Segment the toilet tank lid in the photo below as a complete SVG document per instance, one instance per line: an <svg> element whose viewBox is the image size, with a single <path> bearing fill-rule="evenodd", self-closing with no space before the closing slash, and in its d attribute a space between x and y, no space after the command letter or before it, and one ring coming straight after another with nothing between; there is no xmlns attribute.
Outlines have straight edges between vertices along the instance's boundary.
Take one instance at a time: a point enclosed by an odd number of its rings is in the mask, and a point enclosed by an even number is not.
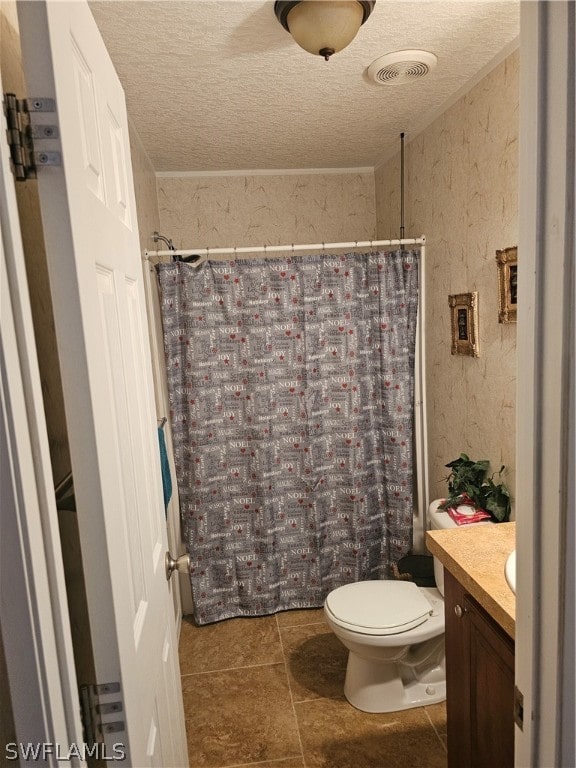
<svg viewBox="0 0 576 768"><path fill-rule="evenodd" d="M411 582L389 580L387 581L365 581L348 584L338 588L331 592L326 599L326 605L335 619L362 632L373 634L394 634L409 630L423 623L433 613L433 607L418 586Z"/></svg>

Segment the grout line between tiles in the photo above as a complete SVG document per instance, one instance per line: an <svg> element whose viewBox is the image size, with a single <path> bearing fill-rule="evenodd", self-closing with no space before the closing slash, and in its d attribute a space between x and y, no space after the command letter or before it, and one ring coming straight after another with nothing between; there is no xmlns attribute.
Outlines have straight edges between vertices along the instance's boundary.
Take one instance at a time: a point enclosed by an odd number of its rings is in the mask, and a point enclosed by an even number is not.
<svg viewBox="0 0 576 768"><path fill-rule="evenodd" d="M304 623L288 624L280 624L277 619L278 626L280 633L284 629L289 629L303 627L318 625L323 625L328 626L324 620Z"/></svg>
<svg viewBox="0 0 576 768"><path fill-rule="evenodd" d="M283 658L283 660L246 665L237 666L225 668L220 668L200 671L181 674L181 678L190 677L196 675L206 675L216 673L225 672L262 667L278 665L285 663Z"/></svg>
<svg viewBox="0 0 576 768"><path fill-rule="evenodd" d="M296 712L294 698L290 678L288 671L288 664L284 648L280 626L277 615L276 616L276 620L281 650L284 661L284 665L289 691L292 708L298 736L303 764L304 768L306 768L306 761L304 753L300 730L300 726Z"/></svg>
<svg viewBox="0 0 576 768"><path fill-rule="evenodd" d="M344 696L319 696L306 699L299 699L298 701L294 701L295 706L302 704L315 702L330 701L346 701Z"/></svg>
<svg viewBox="0 0 576 768"><path fill-rule="evenodd" d="M250 768L260 766L277 765L281 768L282 764L288 761L293 761L296 757L288 757L284 758L280 758L273 760L262 761L245 763L237 763L229 765L223 766L218 767L220 768Z"/></svg>
<svg viewBox="0 0 576 768"><path fill-rule="evenodd" d="M430 716L426 707L424 707L424 710L428 719L431 724L433 729L443 748L445 753L447 754L447 747L439 733L431 717Z"/></svg>
<svg viewBox="0 0 576 768"><path fill-rule="evenodd" d="M291 757L278 757L274 760L260 760L256 763L234 763L231 765L222 765L218 768L258 768L259 765L277 765L282 768L282 763L286 763L289 760L294 760L297 758Z"/></svg>

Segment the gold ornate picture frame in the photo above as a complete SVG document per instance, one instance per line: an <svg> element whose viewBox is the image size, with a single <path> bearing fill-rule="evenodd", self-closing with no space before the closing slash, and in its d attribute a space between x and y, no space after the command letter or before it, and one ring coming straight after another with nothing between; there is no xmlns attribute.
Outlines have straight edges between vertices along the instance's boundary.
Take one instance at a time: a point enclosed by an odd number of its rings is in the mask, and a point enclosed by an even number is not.
<svg viewBox="0 0 576 768"><path fill-rule="evenodd" d="M518 259L517 246L496 251L496 259L498 271L499 295L499 323L517 323L517 291L518 269Z"/></svg>
<svg viewBox="0 0 576 768"><path fill-rule="evenodd" d="M452 355L463 355L475 357L479 357L478 328L478 292L449 295L449 304L451 311L452 344L451 351Z"/></svg>

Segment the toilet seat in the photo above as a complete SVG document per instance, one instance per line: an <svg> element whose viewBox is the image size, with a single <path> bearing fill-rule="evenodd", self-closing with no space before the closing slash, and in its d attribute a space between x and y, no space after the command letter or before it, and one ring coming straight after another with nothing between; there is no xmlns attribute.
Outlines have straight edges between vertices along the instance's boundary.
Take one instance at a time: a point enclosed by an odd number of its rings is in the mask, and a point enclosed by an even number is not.
<svg viewBox="0 0 576 768"><path fill-rule="evenodd" d="M424 623L433 614L433 607L422 591L414 583L399 581L364 581L345 585L334 590L326 598L325 605L333 621L342 627L359 633L373 635L393 635L408 631Z"/></svg>

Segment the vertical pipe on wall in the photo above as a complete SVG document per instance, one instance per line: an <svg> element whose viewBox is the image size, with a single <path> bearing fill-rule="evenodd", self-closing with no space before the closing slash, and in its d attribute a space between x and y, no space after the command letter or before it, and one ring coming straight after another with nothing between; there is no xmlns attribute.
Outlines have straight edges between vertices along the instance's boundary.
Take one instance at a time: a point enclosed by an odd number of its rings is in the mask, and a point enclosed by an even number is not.
<svg viewBox="0 0 576 768"><path fill-rule="evenodd" d="M401 145L400 170L400 239L403 239L405 230L404 223L404 139L405 135L403 131L400 135Z"/></svg>

